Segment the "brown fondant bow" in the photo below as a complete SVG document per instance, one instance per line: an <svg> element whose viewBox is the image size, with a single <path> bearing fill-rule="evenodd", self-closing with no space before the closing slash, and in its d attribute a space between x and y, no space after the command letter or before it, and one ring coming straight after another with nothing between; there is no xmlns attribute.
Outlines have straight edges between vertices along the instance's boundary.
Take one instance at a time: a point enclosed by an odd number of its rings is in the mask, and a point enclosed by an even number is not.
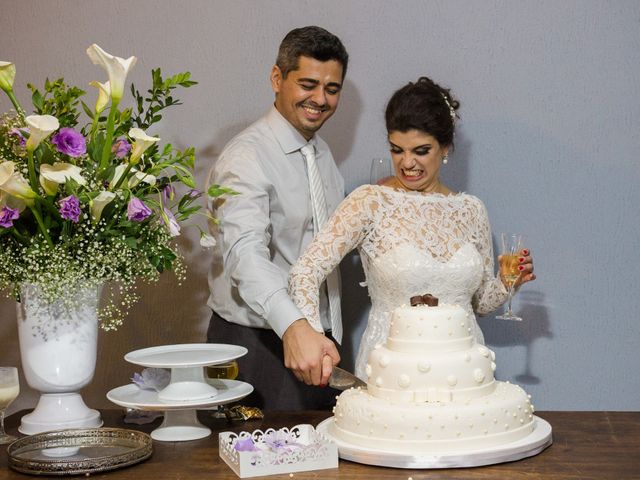
<svg viewBox="0 0 640 480"><path fill-rule="evenodd" d="M410 298L410 302L411 306L423 305L432 306L438 306L438 300L439 299L428 293L423 295L414 296Z"/></svg>

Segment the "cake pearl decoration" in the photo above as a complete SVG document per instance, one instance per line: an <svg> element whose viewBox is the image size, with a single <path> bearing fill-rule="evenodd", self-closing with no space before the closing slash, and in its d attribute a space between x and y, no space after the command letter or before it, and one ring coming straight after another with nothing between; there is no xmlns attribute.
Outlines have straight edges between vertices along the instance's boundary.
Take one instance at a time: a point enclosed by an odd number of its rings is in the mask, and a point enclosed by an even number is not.
<svg viewBox="0 0 640 480"><path fill-rule="evenodd" d="M365 370L367 377L370 377L372 372L372 368L370 364L367 364Z"/></svg>
<svg viewBox="0 0 640 480"><path fill-rule="evenodd" d="M429 371L431 367L430 363L425 361L420 361L418 364L418 370L423 373L425 373Z"/></svg>
<svg viewBox="0 0 640 480"><path fill-rule="evenodd" d="M450 386L454 386L456 385L458 381L456 376L452 374L451 373L448 377L447 375L447 382Z"/></svg>
<svg viewBox="0 0 640 480"><path fill-rule="evenodd" d="M495 362L491 362L491 367L492 371L494 371L495 372L497 367Z"/></svg>
<svg viewBox="0 0 640 480"><path fill-rule="evenodd" d="M410 386L411 382L411 380L409 376L405 374L403 374L399 376L398 381L398 385L402 388L406 388Z"/></svg>
<svg viewBox="0 0 640 480"><path fill-rule="evenodd" d="M495 361L496 357L495 352L491 350L490 349L490 354L492 361Z"/></svg>
<svg viewBox="0 0 640 480"><path fill-rule="evenodd" d="M377 377L375 381L376 386L381 387L383 384L383 379L381 377Z"/></svg>
<svg viewBox="0 0 640 480"><path fill-rule="evenodd" d="M475 369L473 374L475 379L477 383L481 383L484 381L485 377L485 375L482 369L478 368L476 369Z"/></svg>
<svg viewBox="0 0 640 480"><path fill-rule="evenodd" d="M390 359L388 355L382 355L379 361L379 365L384 368L388 366L390 362Z"/></svg>
<svg viewBox="0 0 640 480"><path fill-rule="evenodd" d="M483 346L479 346L478 348L478 352L483 356L488 358L490 356L489 349Z"/></svg>

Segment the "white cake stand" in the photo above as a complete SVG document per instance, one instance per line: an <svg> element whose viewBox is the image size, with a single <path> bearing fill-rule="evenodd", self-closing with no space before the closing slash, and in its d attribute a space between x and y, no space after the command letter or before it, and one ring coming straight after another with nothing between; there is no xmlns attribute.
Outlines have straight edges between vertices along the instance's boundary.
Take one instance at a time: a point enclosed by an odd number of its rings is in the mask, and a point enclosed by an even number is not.
<svg viewBox="0 0 640 480"><path fill-rule="evenodd" d="M253 387L247 383L239 381L222 379L205 379L204 367L228 362L247 354L247 349L239 346L223 344L179 344L147 348L128 353L124 358L131 363L147 367L171 369L171 380L168 386L159 392L140 389L137 385L131 384L115 388L107 393L107 398L114 403L123 407L153 411L164 411L164 422L150 434L154 440L167 441L185 441L203 438L211 434L211 430L198 421L196 409L207 409L235 401L245 397L253 391Z"/></svg>
<svg viewBox="0 0 640 480"><path fill-rule="evenodd" d="M552 444L552 432L551 425L543 419L534 416L534 430L527 437L512 443L499 446L465 452L441 452L430 454L412 454L393 452L382 449L372 449L350 444L333 436L331 426L334 421L334 417L327 418L317 426L316 430L337 444L340 459L371 465L399 468L414 469L427 469L450 468L473 467L501 463L518 460L538 454Z"/></svg>

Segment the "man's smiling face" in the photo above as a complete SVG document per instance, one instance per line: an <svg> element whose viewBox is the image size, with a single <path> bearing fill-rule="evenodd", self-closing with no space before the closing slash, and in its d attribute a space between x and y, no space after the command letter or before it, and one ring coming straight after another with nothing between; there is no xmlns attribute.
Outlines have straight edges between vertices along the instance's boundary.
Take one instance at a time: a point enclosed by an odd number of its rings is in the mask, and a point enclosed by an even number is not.
<svg viewBox="0 0 640 480"><path fill-rule="evenodd" d="M325 62L301 55L298 60L298 68L289 72L287 77L283 78L279 67L274 66L271 73L272 88L276 94L275 105L278 111L308 140L319 130L326 120L331 117L337 108L341 92L343 67L338 61L330 60Z"/></svg>

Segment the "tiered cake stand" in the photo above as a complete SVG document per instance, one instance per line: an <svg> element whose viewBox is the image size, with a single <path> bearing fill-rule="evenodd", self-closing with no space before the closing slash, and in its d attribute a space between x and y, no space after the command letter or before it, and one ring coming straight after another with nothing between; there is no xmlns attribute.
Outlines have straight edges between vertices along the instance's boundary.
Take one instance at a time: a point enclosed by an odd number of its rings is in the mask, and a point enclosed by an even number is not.
<svg viewBox="0 0 640 480"><path fill-rule="evenodd" d="M317 426L317 431L336 443L340 458L351 461L371 465L399 468L416 469L429 469L473 467L508 462L536 455L552 444L552 429L549 423L535 415L534 420L534 430L526 437L512 443L470 451L456 452L442 452L415 454L388 451L382 448L372 449L351 444L337 438L333 434L334 417L327 418Z"/></svg>
<svg viewBox="0 0 640 480"><path fill-rule="evenodd" d="M204 367L229 362L246 354L248 349L240 346L221 344L179 344L147 348L131 352L124 357L128 362L145 367L171 369L171 380L168 386L160 391L144 390L133 384L118 387L108 392L106 397L112 402L123 407L151 411L164 411L164 422L150 434L154 440L165 441L183 441L199 439L211 435L211 430L197 420L196 409L208 409L242 399L254 390L250 384L241 381L221 379L205 379Z"/></svg>

